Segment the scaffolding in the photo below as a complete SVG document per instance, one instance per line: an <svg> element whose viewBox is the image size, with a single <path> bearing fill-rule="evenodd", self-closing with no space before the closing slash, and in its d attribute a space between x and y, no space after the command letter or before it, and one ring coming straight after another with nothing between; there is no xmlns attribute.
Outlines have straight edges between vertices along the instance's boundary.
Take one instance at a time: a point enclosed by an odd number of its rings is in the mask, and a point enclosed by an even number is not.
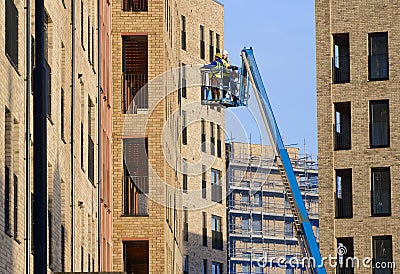
<svg viewBox="0 0 400 274"><path fill-rule="evenodd" d="M228 219L228 250L229 274L268 273L305 273L306 269L302 263L303 256L293 228L293 214L289 203L286 198L285 188L274 160L274 155L272 147L263 145L234 142L227 144L227 161ZM287 148L301 192L314 232L318 241L319 235L318 206L318 176L317 165L310 155L300 155L298 148Z"/></svg>

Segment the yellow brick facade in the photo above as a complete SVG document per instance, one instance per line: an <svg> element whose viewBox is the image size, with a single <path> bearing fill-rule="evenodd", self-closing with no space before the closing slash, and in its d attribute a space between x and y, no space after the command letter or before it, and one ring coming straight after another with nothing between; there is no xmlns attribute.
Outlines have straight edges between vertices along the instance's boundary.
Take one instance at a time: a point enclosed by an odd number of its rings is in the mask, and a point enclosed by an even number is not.
<svg viewBox="0 0 400 274"><path fill-rule="evenodd" d="M51 215L51 238L48 244L50 251L49 271L71 271L73 266L74 270L98 271L97 229L98 225L97 186L98 181L97 170L98 121L97 114L98 109L97 80L97 0L83 0L83 27L80 23L80 13L81 5L76 5L76 55L72 56L71 1L45 1L45 7L48 18L47 23L48 43L47 60L51 70L51 113L47 120L48 142L48 208ZM12 65L6 53L4 34L0 44L0 74L3 80L0 85L0 103L2 107L0 118L0 157L1 173L0 203L5 205L5 165L10 167L11 181L9 202L11 209L9 218L11 225L9 232L4 231L5 211L3 205L0 214L0 246L2 246L0 266L0 273L26 273L26 236L26 223L31 219L26 214L27 203L26 186L28 177L33 191L33 130L33 97L30 90L26 90L27 70L30 65L26 57L26 1L12 1L18 12L18 44L12 44L17 47L18 55L17 68ZM31 174L26 175L26 140L25 135L27 122L30 126ZM0 6L0 30L6 34L5 9L5 1L1 1ZM71 126L71 88L73 81L76 88L74 101L75 111L72 115L75 121ZM94 145L94 158L89 162L88 154L88 134L92 138ZM34 20L35 16L34 1L31 1L31 23L30 28L32 37L35 37ZM26 121L26 95L28 95L31 103L30 121ZM76 75L71 75L72 58L76 61ZM18 180L18 194L15 194L14 175ZM89 170L92 166L94 175L93 180L89 180ZM74 210L75 226L71 226L72 208ZM62 89L64 93L64 110L61 111ZM71 159L74 159L74 173L71 172ZM83 144L81 144L81 122L83 126ZM75 192L75 200L71 200L71 189ZM33 270L33 256L30 254L31 270ZM76 147L71 155L71 141ZM17 201L18 211L14 210L15 197ZM62 136L62 119L64 123L64 136ZM83 34L81 47L80 37L81 28ZM73 240L75 245L73 254L71 248ZM11 144L5 143L11 138ZM74 177L74 188L71 184ZM16 218L17 232L14 222ZM89 109L92 116L88 117ZM79 80L78 73L82 75Z"/></svg>
<svg viewBox="0 0 400 274"><path fill-rule="evenodd" d="M214 53L216 32L220 35L221 47L223 42L223 6L211 0L191 2L168 0L148 1L148 11L134 12L123 11L120 1L113 1L112 23L113 27L113 168L113 201L114 205L113 234L113 271L124 271L123 242L144 240L149 242L149 273L183 273L183 256L190 254L190 272L201 272L201 258L209 258L209 272L212 260L222 263L226 268L226 248L222 251L212 251L210 241L208 249L201 248L201 228L198 224L202 217L202 210L197 210L189 213L189 242L183 241L183 206L189 207L187 193L182 193L183 181L181 158L186 158L193 162L198 161L200 154L200 144L201 136L200 119L188 128L188 145L182 145L180 129L182 125L181 111L192 102L198 102L194 116L207 118L209 131L209 120L215 120L215 133L217 123L223 126L223 110L218 112L200 105L200 87L187 87L187 98L178 98L179 80L181 76L180 66L185 63L188 78L192 70L199 74L199 64L208 63L208 30L214 30ZM122 35L148 35L148 109L140 109L134 114L126 114L121 111L122 99ZM149 185L148 216L124 216L123 161L123 138L148 137ZM225 201L208 209L209 235L211 235L211 213L220 216L224 223L226 219ZM204 25L206 33L206 55L207 61L200 59L200 25ZM201 175L189 179L188 188L200 190L196 198L201 203ZM186 50L182 50L181 40L182 16L186 17ZM217 159L213 167L223 172L225 165L224 156ZM201 156L212 159L209 148L207 153ZM208 202L211 198L210 181L208 177L209 190ZM225 222L222 228L226 231Z"/></svg>
<svg viewBox="0 0 400 274"><path fill-rule="evenodd" d="M397 137L399 133L398 117L399 113L399 100L398 91L399 83L398 70L400 59L398 54L399 42L399 29L396 23L400 20L399 5L391 1L339 1L325 0L316 2L317 77L317 98L319 151L320 227L320 240L322 256L336 256L337 238L352 237L354 245L354 256L360 258L373 257L373 236L392 236L393 262L400 262L400 254L398 222L399 218L398 203L400 199L397 189L399 183L398 168L399 141ZM369 48L368 35L375 32L388 32L389 79L381 81L370 81L368 75ZM373 217L371 207L372 184L371 168L390 167L391 201L391 215L384 217ZM390 147L374 148L370 146L370 100L389 100ZM336 192L334 172L339 169L352 169L352 204L353 218L335 218L335 198ZM333 83L332 72L332 60L334 53L333 34L349 33L350 69L350 81L346 83ZM350 102L351 122L351 150L334 150L334 145L335 103ZM373 273L371 269L361 268L354 269L354 273ZM328 273L335 273L335 269L328 267Z"/></svg>

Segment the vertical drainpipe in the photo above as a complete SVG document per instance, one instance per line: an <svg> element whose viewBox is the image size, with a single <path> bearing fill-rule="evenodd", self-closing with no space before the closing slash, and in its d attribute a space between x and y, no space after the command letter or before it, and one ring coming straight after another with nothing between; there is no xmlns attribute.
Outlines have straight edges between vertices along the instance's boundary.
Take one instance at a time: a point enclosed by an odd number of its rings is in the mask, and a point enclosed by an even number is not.
<svg viewBox="0 0 400 274"><path fill-rule="evenodd" d="M26 98L25 129L25 169L26 195L25 193L26 201L26 213L25 224L26 228L25 235L26 242L25 253L25 270L26 274L30 274L30 265L31 243L31 206L30 165L30 140L31 142L30 133L30 107L31 85L31 35L30 26L31 22L30 17L31 16L30 11L31 7L30 0L26 0L26 67L26 90L25 94Z"/></svg>
<svg viewBox="0 0 400 274"><path fill-rule="evenodd" d="M36 55L34 73L33 119L34 123L34 142L33 149L34 161L33 165L34 171L34 204L33 208L34 230L33 228L34 235L33 240L35 256L34 257L34 273L47 273L48 253L47 233L48 227L48 206L47 157L47 106L48 98L47 94L48 84L48 73L45 67L45 63L44 50L45 46L44 31L45 12L44 7L44 0L35 0L35 40L36 44L35 51Z"/></svg>
<svg viewBox="0 0 400 274"><path fill-rule="evenodd" d="M75 59L75 34L76 30L75 17L75 0L71 0L71 4L72 36L72 58L71 63L72 61L71 68L71 122L70 127L71 125L70 131L71 137L71 156L70 154L71 160L71 272L74 272L75 268L74 261L75 263L75 240L74 238L75 234L74 230L75 230L75 174L75 164L74 157L75 159L74 148L74 118L75 106L74 108L75 102Z"/></svg>
<svg viewBox="0 0 400 274"><path fill-rule="evenodd" d="M97 23L98 41L97 46L98 50L97 57L98 60L97 63L98 68L97 69L98 73L97 76L97 88L98 94L97 98L98 112L98 120L97 118L98 123L97 127L98 133L98 182L97 186L98 188L97 198L98 218L98 240L97 238L98 244L98 268L99 272L103 270L101 266L102 260L101 244L102 242L101 217L101 186L101 179L102 181L101 172L101 148L102 150L101 141L102 141L101 136L102 131L101 126L101 73L102 73L100 64L101 60L101 31L100 10L101 0L97 0Z"/></svg>

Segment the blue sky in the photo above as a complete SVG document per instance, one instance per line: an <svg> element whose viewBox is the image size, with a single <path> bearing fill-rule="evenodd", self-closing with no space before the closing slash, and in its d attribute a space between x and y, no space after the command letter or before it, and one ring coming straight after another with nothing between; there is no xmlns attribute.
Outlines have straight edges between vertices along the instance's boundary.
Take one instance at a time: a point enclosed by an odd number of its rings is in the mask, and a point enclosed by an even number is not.
<svg viewBox="0 0 400 274"><path fill-rule="evenodd" d="M282 1L256 0L243 1L235 0L219 0L225 7L225 47L229 52L231 63L240 65L240 52L243 47L253 47L255 56L265 84L272 107L285 143L290 144L297 144L302 150L306 140L306 150L315 157L317 153L316 95L315 64L315 38L314 1L307 0L303 1L288 0ZM245 117L242 109L239 115Z"/></svg>

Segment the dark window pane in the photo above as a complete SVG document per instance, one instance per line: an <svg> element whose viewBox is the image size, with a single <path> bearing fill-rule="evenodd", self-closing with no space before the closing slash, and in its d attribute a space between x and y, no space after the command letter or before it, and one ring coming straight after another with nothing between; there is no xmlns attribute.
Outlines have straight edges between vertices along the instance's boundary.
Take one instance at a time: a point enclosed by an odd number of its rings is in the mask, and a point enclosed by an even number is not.
<svg viewBox="0 0 400 274"><path fill-rule="evenodd" d="M129 11L133 12L144 11L148 11L148 1L146 0L123 0L122 7L123 11Z"/></svg>
<svg viewBox="0 0 400 274"><path fill-rule="evenodd" d="M372 215L382 216L383 215L391 215L391 198L390 175L390 168L373 168L371 174L372 172L372 191L371 195L372 203Z"/></svg>
<svg viewBox="0 0 400 274"><path fill-rule="evenodd" d="M389 139L390 134L389 127L389 104L388 99L384 101L370 101L370 135L371 147L385 147L389 146L390 138Z"/></svg>
<svg viewBox="0 0 400 274"><path fill-rule="evenodd" d="M369 35L369 80L384 80L389 78L388 52L388 33L373 33Z"/></svg>
<svg viewBox="0 0 400 274"><path fill-rule="evenodd" d="M379 236L377 237L373 237L373 265L380 266L382 267L380 268L374 268L373 271L374 274L389 274L393 273L393 270L391 266L390 268L390 264L393 263L392 240L392 236ZM384 269L383 266L387 266Z"/></svg>
<svg viewBox="0 0 400 274"><path fill-rule="evenodd" d="M6 0L6 12L5 25L6 23L5 30L5 39L6 43L5 45L6 53L10 60L17 69L18 67L18 11L13 1L11 0Z"/></svg>

